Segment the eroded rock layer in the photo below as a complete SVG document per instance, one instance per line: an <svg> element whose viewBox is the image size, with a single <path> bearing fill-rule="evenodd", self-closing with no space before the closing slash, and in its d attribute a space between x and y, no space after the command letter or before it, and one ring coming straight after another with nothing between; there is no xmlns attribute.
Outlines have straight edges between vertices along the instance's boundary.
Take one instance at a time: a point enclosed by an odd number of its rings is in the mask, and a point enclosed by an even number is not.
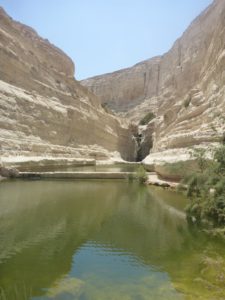
<svg viewBox="0 0 225 300"><path fill-rule="evenodd" d="M117 113L126 113L130 111L139 105L147 99L151 98L150 107L154 111L157 107L157 102L154 102L153 99L158 93L159 68L160 56L152 59L142 62L138 64L133 67L121 70L116 72L98 76L81 81L81 84L87 87L88 89L99 97L102 104L105 105Z"/></svg>
<svg viewBox="0 0 225 300"><path fill-rule="evenodd" d="M115 153L119 153L124 159L133 160L135 155L135 145L128 122L122 121L114 116L107 114L96 97L74 79L74 63L62 51L43 39L31 28L14 21L0 7L0 152L1 156L13 156L17 155L32 156L55 156L107 158Z"/></svg>
<svg viewBox="0 0 225 300"><path fill-rule="evenodd" d="M184 148L200 144L216 142L220 140L225 130L223 117L225 105L225 0L215 0L199 17L192 22L181 38L177 40L170 51L164 55L143 62L130 68L113 73L91 78L81 82L98 96L105 103L115 111L137 122L141 120L147 112L152 111L157 115L154 128L152 152L165 155L168 150L171 156L171 149L176 149L175 155L179 160L179 151Z"/></svg>

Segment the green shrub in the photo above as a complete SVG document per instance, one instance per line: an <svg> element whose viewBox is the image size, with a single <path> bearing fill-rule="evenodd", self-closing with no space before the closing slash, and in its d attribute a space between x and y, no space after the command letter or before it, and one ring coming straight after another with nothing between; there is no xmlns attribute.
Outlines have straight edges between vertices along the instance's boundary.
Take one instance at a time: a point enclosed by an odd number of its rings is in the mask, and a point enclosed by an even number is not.
<svg viewBox="0 0 225 300"><path fill-rule="evenodd" d="M145 125L149 123L149 122L155 118L155 114L151 112L150 112L144 116L139 123L139 125Z"/></svg>
<svg viewBox="0 0 225 300"><path fill-rule="evenodd" d="M189 98L186 98L183 104L185 108L188 108L191 102L191 96L187 97Z"/></svg>
<svg viewBox="0 0 225 300"><path fill-rule="evenodd" d="M135 176L135 178L140 182L138 183L143 184L147 181L148 177L147 173L145 169L141 164L136 171Z"/></svg>
<svg viewBox="0 0 225 300"><path fill-rule="evenodd" d="M128 174L127 178L129 182L130 181L133 181L135 179L133 174Z"/></svg>
<svg viewBox="0 0 225 300"><path fill-rule="evenodd" d="M187 186L187 195L190 199L190 203L186 209L188 222L194 222L203 227L214 228L225 228L225 145L221 145L221 146L213 151L212 152L213 159L209 160L206 156L206 151L200 150L195 151L194 155L199 167L199 171L194 173L188 177L184 180Z"/></svg>

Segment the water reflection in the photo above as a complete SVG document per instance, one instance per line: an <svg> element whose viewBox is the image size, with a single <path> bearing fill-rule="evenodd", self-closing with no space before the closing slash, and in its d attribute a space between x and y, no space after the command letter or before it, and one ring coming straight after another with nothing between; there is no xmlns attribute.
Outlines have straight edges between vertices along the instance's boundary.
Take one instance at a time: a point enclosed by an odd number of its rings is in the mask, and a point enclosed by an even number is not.
<svg viewBox="0 0 225 300"><path fill-rule="evenodd" d="M117 163L119 164L107 165L79 165L81 166L75 165L54 165L43 165L41 166L36 165L21 166L23 165L16 167L21 171L42 172L60 171L64 171L85 172L134 172L138 170L139 164L135 164L129 163L131 164L121 163L123 164Z"/></svg>
<svg viewBox="0 0 225 300"><path fill-rule="evenodd" d="M0 190L0 299L121 299L184 299L183 294L189 291L184 284L186 278L190 279L188 264L193 266L202 250L207 248L209 244L208 240L203 236L194 237L187 227L182 209L185 200L173 193L138 186L134 183L122 181L52 181L22 182L1 182ZM182 265L182 274L178 264ZM179 278L183 279L179 286Z"/></svg>

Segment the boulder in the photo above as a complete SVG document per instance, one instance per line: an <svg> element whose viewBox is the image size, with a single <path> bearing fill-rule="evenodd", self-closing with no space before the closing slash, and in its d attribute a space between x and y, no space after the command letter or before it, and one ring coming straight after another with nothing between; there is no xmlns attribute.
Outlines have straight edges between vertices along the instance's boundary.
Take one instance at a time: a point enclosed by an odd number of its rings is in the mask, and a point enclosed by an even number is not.
<svg viewBox="0 0 225 300"><path fill-rule="evenodd" d="M19 173L19 171L15 168L9 168L1 166L0 167L0 177L13 178L14 178L18 177Z"/></svg>

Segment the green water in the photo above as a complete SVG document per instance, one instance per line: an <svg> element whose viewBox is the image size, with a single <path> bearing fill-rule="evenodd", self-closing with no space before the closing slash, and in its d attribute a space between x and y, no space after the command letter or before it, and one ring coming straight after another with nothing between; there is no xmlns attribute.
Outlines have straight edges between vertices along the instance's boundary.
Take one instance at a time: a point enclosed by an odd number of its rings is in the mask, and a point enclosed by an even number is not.
<svg viewBox="0 0 225 300"><path fill-rule="evenodd" d="M139 300L216 299L224 299L225 245L193 230L188 229L183 211L186 201L183 197L172 192L142 186L124 181L13 181L0 183L0 299L15 300L25 299L46 300L54 299L65 300L75 299L86 300L135 299Z"/></svg>

